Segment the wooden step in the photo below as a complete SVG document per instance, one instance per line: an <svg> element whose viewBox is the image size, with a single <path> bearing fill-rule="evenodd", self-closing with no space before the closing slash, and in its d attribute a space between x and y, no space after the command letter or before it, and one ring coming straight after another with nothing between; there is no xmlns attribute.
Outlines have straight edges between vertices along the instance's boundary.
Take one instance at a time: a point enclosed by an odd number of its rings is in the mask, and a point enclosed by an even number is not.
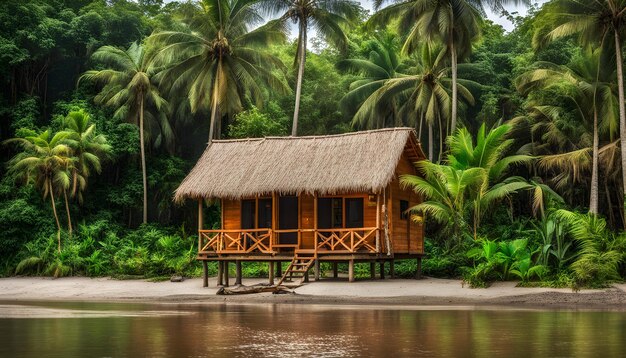
<svg viewBox="0 0 626 358"><path fill-rule="evenodd" d="M311 250L313 254L308 253L303 253L299 251L295 255L292 260L289 266L281 278L278 282L277 286L282 284L286 279L300 278L300 284L301 284L308 271L315 262L316 257L313 250Z"/></svg>

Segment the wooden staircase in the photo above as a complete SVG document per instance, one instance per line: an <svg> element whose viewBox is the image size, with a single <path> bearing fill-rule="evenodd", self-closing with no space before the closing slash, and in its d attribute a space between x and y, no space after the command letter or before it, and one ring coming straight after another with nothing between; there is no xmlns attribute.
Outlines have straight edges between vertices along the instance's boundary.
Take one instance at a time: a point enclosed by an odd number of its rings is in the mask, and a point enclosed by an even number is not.
<svg viewBox="0 0 626 358"><path fill-rule="evenodd" d="M314 264L316 257L314 253L303 252L301 251L296 251L293 259L276 286L280 286L288 277L291 280L299 278L300 280L298 284L302 284L306 273L311 267Z"/></svg>

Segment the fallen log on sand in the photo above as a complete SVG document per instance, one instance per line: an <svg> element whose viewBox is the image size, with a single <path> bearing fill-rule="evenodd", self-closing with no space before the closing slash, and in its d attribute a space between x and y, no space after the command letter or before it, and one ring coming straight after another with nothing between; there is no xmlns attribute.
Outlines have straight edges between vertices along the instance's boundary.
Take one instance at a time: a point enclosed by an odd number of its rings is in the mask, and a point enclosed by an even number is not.
<svg viewBox="0 0 626 358"><path fill-rule="evenodd" d="M248 294L270 292L275 294L292 293L294 292L285 286L277 286L266 284L258 284L250 286L239 285L231 287L222 287L215 293L218 295L225 295Z"/></svg>

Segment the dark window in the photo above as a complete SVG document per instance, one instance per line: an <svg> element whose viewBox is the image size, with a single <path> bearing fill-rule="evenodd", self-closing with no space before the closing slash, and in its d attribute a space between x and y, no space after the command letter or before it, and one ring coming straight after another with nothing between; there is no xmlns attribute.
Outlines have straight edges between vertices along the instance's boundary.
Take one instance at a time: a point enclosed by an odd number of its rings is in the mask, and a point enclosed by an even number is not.
<svg viewBox="0 0 626 358"><path fill-rule="evenodd" d="M278 209L278 228L289 230L298 229L299 222L298 221L299 214L298 207L298 197L294 196L282 196L279 198ZM298 240L298 232L291 232L289 233L279 233L279 244L297 244Z"/></svg>
<svg viewBox="0 0 626 358"><path fill-rule="evenodd" d="M343 209L342 198L318 198L318 228L324 229L335 228L343 228Z"/></svg>
<svg viewBox="0 0 626 358"><path fill-rule="evenodd" d="M361 228L364 226L363 215L363 208L364 204L363 202L363 198L345 198L346 212L345 214L346 218L346 228Z"/></svg>
<svg viewBox="0 0 626 358"><path fill-rule="evenodd" d="M400 216L402 220L407 220L409 215L410 214L406 211L409 209L409 202L405 200L400 200Z"/></svg>
<svg viewBox="0 0 626 358"><path fill-rule="evenodd" d="M272 224L272 201L270 198L258 199L258 211L257 209L258 217L258 228L271 228Z"/></svg>
<svg viewBox="0 0 626 358"><path fill-rule="evenodd" d="M241 200L241 229L255 229L255 200Z"/></svg>

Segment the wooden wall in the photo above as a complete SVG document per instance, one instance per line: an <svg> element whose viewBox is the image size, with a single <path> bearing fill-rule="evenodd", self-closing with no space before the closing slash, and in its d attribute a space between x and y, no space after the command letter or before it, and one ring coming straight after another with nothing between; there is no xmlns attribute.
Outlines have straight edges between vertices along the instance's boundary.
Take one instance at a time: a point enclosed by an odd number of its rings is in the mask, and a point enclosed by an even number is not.
<svg viewBox="0 0 626 358"><path fill-rule="evenodd" d="M223 228L221 229L228 230L236 230L241 229L241 201L236 200L222 199L222 208Z"/></svg>
<svg viewBox="0 0 626 358"><path fill-rule="evenodd" d="M394 253L403 254L414 254L423 253L423 243L424 229L422 224L415 223L412 219L401 219L400 200L407 200L410 208L420 202L420 197L411 190L403 190L399 183L399 176L405 174L416 174L413 165L404 155L400 161L396 170L396 176L386 191L389 220L390 235ZM241 202L237 200L230 200L224 199L222 203L223 213L223 229L230 230L236 230L241 229ZM300 229L313 229L315 224L314 211L314 197L310 195L302 195L299 199L299 211ZM364 227L376 227L376 200L370 201L368 193L337 195L343 197L362 197L364 202ZM302 248L314 248L314 242L313 233L301 233ZM383 226L383 215L381 215L381 229ZM275 208L274 215L278 212ZM384 235L380 238L384 240Z"/></svg>
<svg viewBox="0 0 626 358"><path fill-rule="evenodd" d="M411 190L403 190L400 185L399 181L399 177L404 174L416 174L413 164L403 155L396 169L396 177L389 186L387 190L388 196L387 204L389 208L390 229L393 241L393 249L394 253L409 253L414 254L419 253L423 253L423 245L424 229L422 224L415 223L412 219L402 219L400 207L400 201L404 200L408 201L410 207L419 204L421 200L418 195Z"/></svg>

